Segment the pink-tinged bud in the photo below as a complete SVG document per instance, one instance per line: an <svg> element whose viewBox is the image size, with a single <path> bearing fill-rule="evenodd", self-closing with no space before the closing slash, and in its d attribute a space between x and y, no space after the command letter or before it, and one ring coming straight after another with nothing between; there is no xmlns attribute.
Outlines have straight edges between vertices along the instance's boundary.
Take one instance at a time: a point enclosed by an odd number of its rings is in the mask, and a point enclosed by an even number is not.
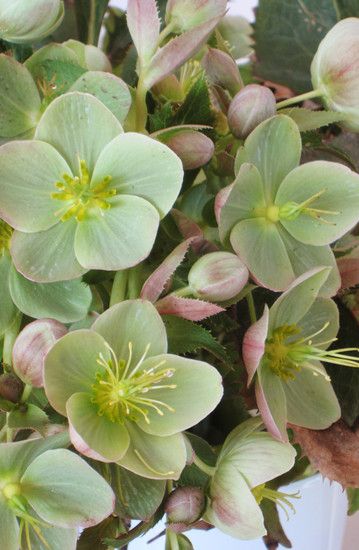
<svg viewBox="0 0 359 550"><path fill-rule="evenodd" d="M171 26L173 32L178 33L184 32L209 21L211 19L217 17L224 16L227 4L227 0L168 0L166 10L166 23Z"/></svg>
<svg viewBox="0 0 359 550"><path fill-rule="evenodd" d="M24 383L37 387L43 387L43 381L44 361L47 354L56 341L67 333L67 328L60 322L50 319L41 319L33 322L29 324L21 331L16 340L13 349L13 367L15 372Z"/></svg>
<svg viewBox="0 0 359 550"><path fill-rule="evenodd" d="M165 141L166 145L178 155L182 162L184 170L190 170L198 168L209 162L213 155L214 151L214 144L208 137L201 133L193 130L185 130L177 133Z"/></svg>
<svg viewBox="0 0 359 550"><path fill-rule="evenodd" d="M313 87L320 92L323 101L329 109L348 114L348 121L345 121L345 127L355 132L359 132L359 18L348 18L340 21L331 29L320 43L311 65L311 72Z"/></svg>
<svg viewBox="0 0 359 550"><path fill-rule="evenodd" d="M233 99L228 110L228 123L233 134L240 139L245 139L260 123L276 114L276 101L274 95L269 88L255 84L246 85Z"/></svg>
<svg viewBox="0 0 359 550"><path fill-rule="evenodd" d="M169 524L183 524L187 526L197 521L203 514L205 506L205 497L202 489L197 487L180 487L171 493L166 502L165 506L165 510Z"/></svg>
<svg viewBox="0 0 359 550"><path fill-rule="evenodd" d="M18 403L20 400L23 392L24 386L23 382L16 376L11 373L5 373L0 376L0 396L1 398L14 403Z"/></svg>
<svg viewBox="0 0 359 550"><path fill-rule="evenodd" d="M247 268L235 254L220 251L210 253L203 256L193 265L188 275L188 280L190 288L195 292L198 297L209 301L222 302L232 299L241 291L246 284L249 276Z"/></svg>
<svg viewBox="0 0 359 550"><path fill-rule="evenodd" d="M243 83L237 65L231 56L221 50L210 48L202 60L202 65L206 72L210 84L220 86L229 91L232 96L238 93L243 87Z"/></svg>

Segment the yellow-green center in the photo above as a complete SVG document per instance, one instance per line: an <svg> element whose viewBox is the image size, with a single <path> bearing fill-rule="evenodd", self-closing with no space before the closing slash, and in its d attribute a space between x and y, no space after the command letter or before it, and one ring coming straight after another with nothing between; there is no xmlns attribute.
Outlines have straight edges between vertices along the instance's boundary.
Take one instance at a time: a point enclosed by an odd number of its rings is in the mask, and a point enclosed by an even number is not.
<svg viewBox="0 0 359 550"><path fill-rule="evenodd" d="M82 221L95 212L111 208L110 198L116 195L116 189L109 188L112 178L110 175L104 177L98 184L91 186L91 177L85 161L83 159L80 163L79 176L71 176L65 173L62 177L62 181L57 181L55 185L58 191L52 193L51 197L56 200L67 203L55 213L60 217L63 222L73 217L78 221Z"/></svg>

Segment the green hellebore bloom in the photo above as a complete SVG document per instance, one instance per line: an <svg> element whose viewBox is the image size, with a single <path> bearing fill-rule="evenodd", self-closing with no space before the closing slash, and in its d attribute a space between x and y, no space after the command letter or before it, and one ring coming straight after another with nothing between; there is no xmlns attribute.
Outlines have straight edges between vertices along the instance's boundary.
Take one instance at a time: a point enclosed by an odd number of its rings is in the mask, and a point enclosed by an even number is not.
<svg viewBox="0 0 359 550"><path fill-rule="evenodd" d="M59 97L50 104L37 127L34 140L9 142L0 148L0 216L16 230L11 241L11 252L15 266L25 277L36 282L52 282L77 278L89 269L120 270L136 265L149 255L155 239L160 219L168 213L179 193L183 176L181 161L168 147L141 134L130 133L124 134L121 125L112 113L96 98L84 93L74 92Z"/></svg>
<svg viewBox="0 0 359 550"><path fill-rule="evenodd" d="M61 433L44 439L35 439L12 443L0 444L0 548L8 550L41 550L48 547L52 550L75 550L77 544L78 528L96 525L112 513L114 506L114 495L111 488L100 475L78 456L62 447L67 446L69 442L67 433Z"/></svg>
<svg viewBox="0 0 359 550"><path fill-rule="evenodd" d="M280 296L270 309L266 307L263 315L246 333L243 343L243 357L248 373L248 384L255 377L255 385L257 404L268 430L276 437L282 440L287 440L286 424L289 423L311 429L325 429L340 418L341 413L339 404L329 379L321 362L352 367L358 367L358 358L346 354L357 349L350 349L326 351L330 344L335 341L339 326L339 316L337 307L333 300L318 297L319 290L328 276L329 268L316 268L299 277L284 294Z"/></svg>
<svg viewBox="0 0 359 550"><path fill-rule="evenodd" d="M359 96L358 92L359 82L359 18L352 17L339 21L327 34L321 42L313 59L311 67L312 82L315 90L317 90L327 108L336 111L346 113L348 117L343 125L348 129L355 132L359 132Z"/></svg>
<svg viewBox="0 0 359 550"><path fill-rule="evenodd" d="M14 43L29 43L39 41L52 33L61 23L64 16L64 4L62 0L23 0L0 0L0 39Z"/></svg>
<svg viewBox="0 0 359 550"><path fill-rule="evenodd" d="M248 137L243 148L239 150L236 161L237 178L230 188L222 190L217 197L217 215L221 240L226 244L230 244L257 281L262 285L276 291L283 291L300 275L310 269L321 265L333 268L321 292L328 297L335 294L341 283L334 256L329 245L352 228L359 221L359 175L341 164L324 161L311 162L298 166L301 153L301 140L298 126L286 115L278 115L260 124Z"/></svg>
<svg viewBox="0 0 359 550"><path fill-rule="evenodd" d="M260 538L266 534L263 515L259 503L265 498L276 501L281 506L285 505L294 508L286 497L295 495L288 495L271 490L265 487L266 483L290 470L294 464L296 451L290 444L277 441L269 434L261 431L262 421L256 417L246 421L233 430L225 441L210 481L209 490L209 504L204 518L222 531L234 537L244 540Z"/></svg>
<svg viewBox="0 0 359 550"><path fill-rule="evenodd" d="M167 353L167 340L165 327L154 306L149 302L141 300L120 302L98 317L91 329L71 332L56 342L45 358L45 393L55 410L69 418L71 443L84 455L106 462L115 462L141 476L156 479L177 479L185 465L186 453L182 431L194 425L207 416L218 404L222 395L221 378L216 369L204 362L183 358Z"/></svg>

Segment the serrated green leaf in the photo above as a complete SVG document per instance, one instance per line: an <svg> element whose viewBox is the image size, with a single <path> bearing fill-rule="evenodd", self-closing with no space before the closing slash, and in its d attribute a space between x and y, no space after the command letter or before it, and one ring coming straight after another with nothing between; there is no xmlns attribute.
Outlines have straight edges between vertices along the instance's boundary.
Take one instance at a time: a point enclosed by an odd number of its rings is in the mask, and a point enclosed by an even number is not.
<svg viewBox="0 0 359 550"><path fill-rule="evenodd" d="M263 78L288 86L299 93L311 90L310 65L319 44L322 39L329 30L337 21L337 13L334 6L334 2L326 0L307 0L284 2L280 0L260 0L258 9L256 11L255 45L257 59L256 74Z"/></svg>
<svg viewBox="0 0 359 550"><path fill-rule="evenodd" d="M214 120L214 116L211 110L209 92L205 76L203 74L194 84L191 88L184 102L173 118L171 125L194 124L212 125Z"/></svg>
<svg viewBox="0 0 359 550"><path fill-rule="evenodd" d="M352 515L359 510L359 489L357 488L347 488L348 506L348 516Z"/></svg>
<svg viewBox="0 0 359 550"><path fill-rule="evenodd" d="M200 325L182 318L171 315L164 315L162 318L165 324L167 333L168 340L169 352L175 354L182 354L193 353L199 349L205 349L216 357L221 360L226 361L227 357L226 351L222 345L212 336L210 332Z"/></svg>
<svg viewBox="0 0 359 550"><path fill-rule="evenodd" d="M298 126L301 132L306 132L334 123L339 122L345 119L346 115L342 113L329 111L315 111L304 108L294 107L280 110L280 114L285 114L294 120Z"/></svg>
<svg viewBox="0 0 359 550"><path fill-rule="evenodd" d="M149 116L149 121L150 129L151 133L158 131L162 129L167 128L172 125L173 117L173 111L171 103L168 102L159 109L153 114Z"/></svg>

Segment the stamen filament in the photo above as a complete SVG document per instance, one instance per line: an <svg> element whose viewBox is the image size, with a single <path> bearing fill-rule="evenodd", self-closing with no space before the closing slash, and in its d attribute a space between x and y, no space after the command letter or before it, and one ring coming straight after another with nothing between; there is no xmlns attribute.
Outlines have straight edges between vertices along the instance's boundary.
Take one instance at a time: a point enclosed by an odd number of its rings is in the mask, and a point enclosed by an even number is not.
<svg viewBox="0 0 359 550"><path fill-rule="evenodd" d="M175 474L175 472L174 471L162 472L156 470L149 465L145 460L137 449L133 449L135 454L144 465L152 472L157 475L162 476L167 476Z"/></svg>

